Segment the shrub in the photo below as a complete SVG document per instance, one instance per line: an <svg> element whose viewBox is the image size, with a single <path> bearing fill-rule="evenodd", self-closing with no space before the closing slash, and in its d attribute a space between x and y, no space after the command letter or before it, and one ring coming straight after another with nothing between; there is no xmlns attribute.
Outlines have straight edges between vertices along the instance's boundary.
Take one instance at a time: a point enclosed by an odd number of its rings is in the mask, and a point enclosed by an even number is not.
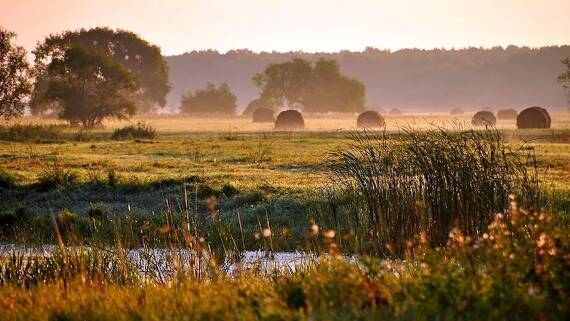
<svg viewBox="0 0 570 321"><path fill-rule="evenodd" d="M521 129L536 128L550 128L551 124L551 119L549 114L547 110L543 108L539 107L531 107L522 111L517 117L517 128Z"/></svg>
<svg viewBox="0 0 570 321"><path fill-rule="evenodd" d="M112 133L111 139L115 140L138 139L153 139L157 137L157 133L155 129L151 126L142 121L133 125L129 125L122 128L117 129Z"/></svg>
<svg viewBox="0 0 570 321"><path fill-rule="evenodd" d="M357 121L357 128L380 128L385 126L385 122L384 119L378 112L374 111L365 111L358 116Z"/></svg>
<svg viewBox="0 0 570 321"><path fill-rule="evenodd" d="M274 126L275 130L304 130L305 126L304 120L300 112L293 110L288 110L282 112L278 115Z"/></svg>

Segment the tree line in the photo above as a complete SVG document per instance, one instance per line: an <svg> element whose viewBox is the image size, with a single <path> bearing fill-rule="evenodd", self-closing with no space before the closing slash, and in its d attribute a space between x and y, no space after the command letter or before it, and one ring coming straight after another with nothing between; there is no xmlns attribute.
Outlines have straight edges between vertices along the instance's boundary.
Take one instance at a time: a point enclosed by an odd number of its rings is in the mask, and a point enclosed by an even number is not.
<svg viewBox="0 0 570 321"><path fill-rule="evenodd" d="M101 125L106 118L126 119L138 113L150 113L167 104L167 95L171 89L168 59L164 58L159 47L148 42L130 31L106 28L83 29L50 35L33 50L34 64L30 65L26 58L27 52L15 43L15 34L0 27L0 117L7 119L22 116L27 105L33 114L52 114L72 124L90 128ZM327 55L314 59L301 52L284 61L267 63L259 71L243 77L258 88L258 95L249 103L246 114L260 107L275 109L301 109L307 112L360 112L366 108L366 88L364 82L341 72L341 66L334 55ZM217 113L234 115L237 111L237 96L225 81L218 81L218 85L207 82L206 87L180 93L180 113L191 114ZM562 62L566 69L557 79L570 97L570 61L567 57ZM252 55L249 51L230 52L238 57Z"/></svg>
<svg viewBox="0 0 570 321"><path fill-rule="evenodd" d="M251 80L251 75L263 72L268 65L286 62L299 58L314 63L320 59L335 60L345 76L359 79L366 87L366 106L388 110L394 108L411 111L448 112L456 107L465 110L479 110L483 107L519 109L534 105L544 106L552 110L565 110L569 105L557 79L563 68L561 60L570 55L570 45L534 48L513 46L488 48L440 49L405 49L394 51L371 48L358 52L344 51L329 53L281 52L253 52L249 50L234 50L223 53L214 50L194 51L179 55L166 57L170 70L172 90L167 99L167 108L177 107L181 93L186 90L202 88L205 81L214 83L227 82L238 98L238 109L243 109L253 100L259 98L259 88Z"/></svg>

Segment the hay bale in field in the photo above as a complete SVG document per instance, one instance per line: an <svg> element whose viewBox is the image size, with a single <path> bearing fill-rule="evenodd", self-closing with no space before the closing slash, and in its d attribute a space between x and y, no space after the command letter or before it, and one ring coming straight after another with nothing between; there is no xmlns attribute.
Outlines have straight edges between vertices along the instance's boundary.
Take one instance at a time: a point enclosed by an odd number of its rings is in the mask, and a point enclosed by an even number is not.
<svg viewBox="0 0 570 321"><path fill-rule="evenodd" d="M521 112L517 117L517 128L521 129L536 128L551 128L551 118L547 110L541 107L535 106L526 109Z"/></svg>
<svg viewBox="0 0 570 321"><path fill-rule="evenodd" d="M362 113L358 116L357 121L357 128L379 128L384 127L385 123L384 119L378 112L369 110Z"/></svg>
<svg viewBox="0 0 570 321"><path fill-rule="evenodd" d="M497 117L498 119L507 120L516 119L518 114L516 110L512 109L502 109L497 112Z"/></svg>
<svg viewBox="0 0 570 321"><path fill-rule="evenodd" d="M300 112L293 110L287 110L280 113L275 121L275 127L274 125L275 130L304 130L305 126L304 120Z"/></svg>
<svg viewBox="0 0 570 321"><path fill-rule="evenodd" d="M455 108L450 111L451 116L452 115L460 115L464 114L464 111L460 108Z"/></svg>
<svg viewBox="0 0 570 321"><path fill-rule="evenodd" d="M271 122L275 122L274 111L268 108L257 108L253 113L253 119L252 119L254 123Z"/></svg>
<svg viewBox="0 0 570 321"><path fill-rule="evenodd" d="M496 119L492 112L486 111L479 111L473 116L472 121L472 125L475 126L494 126L496 123Z"/></svg>
<svg viewBox="0 0 570 321"><path fill-rule="evenodd" d="M390 110L389 113L391 115L402 115L402 111L396 108L394 108Z"/></svg>

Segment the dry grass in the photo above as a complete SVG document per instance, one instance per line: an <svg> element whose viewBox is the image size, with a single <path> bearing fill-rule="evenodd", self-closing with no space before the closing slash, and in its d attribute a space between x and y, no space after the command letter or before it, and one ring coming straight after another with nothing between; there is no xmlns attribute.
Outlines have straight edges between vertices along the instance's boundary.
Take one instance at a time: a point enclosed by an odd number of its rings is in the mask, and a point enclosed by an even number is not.
<svg viewBox="0 0 570 321"><path fill-rule="evenodd" d="M104 123L105 130L113 130L142 120L162 133L215 132L258 132L273 131L273 123L253 123L250 117L214 117L196 117L165 115L157 115L155 116L137 116L128 121L108 121ZM386 122L386 129L390 131L397 130L403 126L411 126L417 128L426 128L433 124L440 126L452 126L456 121L470 126L473 113L468 113L461 115L452 115L445 113L413 113L400 115L384 115ZM356 121L358 114L324 114L322 115L304 115L306 126L306 131L321 131L352 130L356 129ZM570 114L552 114L552 128L563 129L570 129ZM63 122L52 119L42 119L35 117L25 117L16 121L21 123L44 124L63 124ZM497 120L497 129L516 129L516 120Z"/></svg>

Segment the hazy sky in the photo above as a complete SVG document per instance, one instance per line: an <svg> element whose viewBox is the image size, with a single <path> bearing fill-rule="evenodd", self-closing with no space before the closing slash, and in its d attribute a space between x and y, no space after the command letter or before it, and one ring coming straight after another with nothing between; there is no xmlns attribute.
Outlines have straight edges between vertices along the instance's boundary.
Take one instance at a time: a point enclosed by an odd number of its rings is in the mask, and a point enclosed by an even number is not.
<svg viewBox="0 0 570 321"><path fill-rule="evenodd" d="M368 46L393 49L412 47L426 48L507 45L511 44L533 46L570 44L570 0L426 0L408 1L386 0L352 0L346 1L324 0L153 0L0 0L0 25L19 33L18 42L29 49L50 33L83 27L107 26L132 30L151 42L160 45L164 54L179 54L187 51L212 48L222 51L239 48L247 48L257 51L282 51L297 50L314 51L361 50Z"/></svg>

